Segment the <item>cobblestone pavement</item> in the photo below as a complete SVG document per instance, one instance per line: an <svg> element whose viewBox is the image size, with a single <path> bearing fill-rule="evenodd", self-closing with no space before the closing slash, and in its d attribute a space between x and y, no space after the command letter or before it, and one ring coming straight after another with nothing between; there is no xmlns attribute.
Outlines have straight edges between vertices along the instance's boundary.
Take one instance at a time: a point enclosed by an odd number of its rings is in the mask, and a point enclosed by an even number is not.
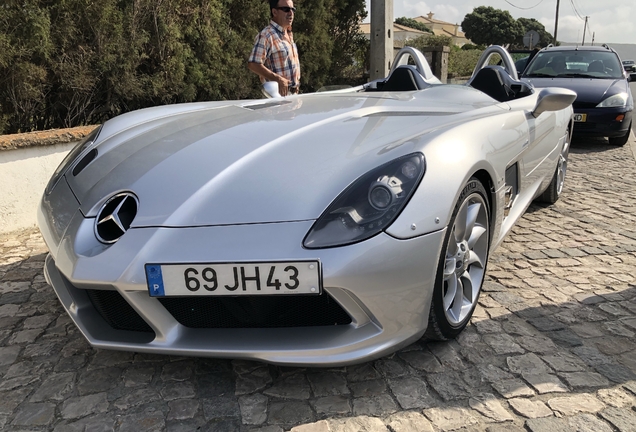
<svg viewBox="0 0 636 432"><path fill-rule="evenodd" d="M0 429L7 431L239 431L243 432L412 431L636 431L636 164L629 146L617 148L607 146L604 140L574 142L563 198L553 207L533 206L490 260L487 281L472 323L457 340L444 343L419 342L389 357L353 367L322 369L277 367L254 362L173 357L91 349L74 326L43 279L44 244L36 230L0 237Z"/></svg>

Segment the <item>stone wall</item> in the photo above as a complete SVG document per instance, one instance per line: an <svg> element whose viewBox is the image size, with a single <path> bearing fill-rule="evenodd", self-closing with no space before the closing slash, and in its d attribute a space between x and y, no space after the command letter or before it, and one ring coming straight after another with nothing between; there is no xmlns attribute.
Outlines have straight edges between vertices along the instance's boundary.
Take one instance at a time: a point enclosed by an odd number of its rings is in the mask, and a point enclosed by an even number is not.
<svg viewBox="0 0 636 432"><path fill-rule="evenodd" d="M8 135L0 135L0 151L21 149L29 147L35 147L55 145L76 142L87 136L96 126L85 126L66 129L59 129Z"/></svg>
<svg viewBox="0 0 636 432"><path fill-rule="evenodd" d="M32 227L36 225L36 210L45 187L49 179L66 154L79 141L93 130L97 126L87 126L74 128L9 135L0 135L0 233L4 233Z"/></svg>

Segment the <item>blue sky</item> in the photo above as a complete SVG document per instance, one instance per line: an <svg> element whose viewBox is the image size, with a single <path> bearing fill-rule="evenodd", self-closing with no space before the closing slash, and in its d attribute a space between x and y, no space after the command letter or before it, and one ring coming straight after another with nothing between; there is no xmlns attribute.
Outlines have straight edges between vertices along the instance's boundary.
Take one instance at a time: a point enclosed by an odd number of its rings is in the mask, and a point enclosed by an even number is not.
<svg viewBox="0 0 636 432"><path fill-rule="evenodd" d="M595 43L621 43L636 44L636 0L560 0L558 30L557 36L560 41L569 42L581 42L583 37L584 17L588 16L588 25L585 36L585 43L589 44L594 33ZM496 9L507 10L515 18L523 17L538 19L552 35L554 31L556 8L557 0L449 0L442 2L435 0L431 1L411 0L394 0L394 17L414 17L433 12L436 19L460 24L465 16L478 6L490 6ZM367 11L371 2L367 0Z"/></svg>

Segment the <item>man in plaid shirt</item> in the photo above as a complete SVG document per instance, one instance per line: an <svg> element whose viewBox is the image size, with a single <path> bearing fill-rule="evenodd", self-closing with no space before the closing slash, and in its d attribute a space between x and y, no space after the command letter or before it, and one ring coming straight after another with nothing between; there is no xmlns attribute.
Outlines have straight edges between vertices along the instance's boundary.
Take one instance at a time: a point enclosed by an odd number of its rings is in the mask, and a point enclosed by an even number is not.
<svg viewBox="0 0 636 432"><path fill-rule="evenodd" d="M248 61L248 69L260 76L261 82L274 81L278 83L279 92L282 96L297 93L300 85L300 67L297 48L294 42L291 26L294 17L295 9L291 0L269 0L271 13L271 23L256 36L254 47Z"/></svg>

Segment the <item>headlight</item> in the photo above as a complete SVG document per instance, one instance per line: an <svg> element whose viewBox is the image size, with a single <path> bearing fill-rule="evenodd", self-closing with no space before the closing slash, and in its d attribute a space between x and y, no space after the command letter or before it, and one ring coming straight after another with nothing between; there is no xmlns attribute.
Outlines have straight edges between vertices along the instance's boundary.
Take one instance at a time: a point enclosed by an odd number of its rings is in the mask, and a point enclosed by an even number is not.
<svg viewBox="0 0 636 432"><path fill-rule="evenodd" d="M53 189L55 187L62 176L70 166L79 156L83 154L88 147L96 140L102 127L100 126L96 128L69 152L58 167L51 178L45 190L45 194L48 195Z"/></svg>
<svg viewBox="0 0 636 432"><path fill-rule="evenodd" d="M608 107L625 107L627 103L628 97L627 92L622 92L609 97L604 100L595 107L601 108Z"/></svg>
<svg viewBox="0 0 636 432"><path fill-rule="evenodd" d="M305 238L303 245L310 249L340 246L363 241L381 232L392 223L402 210L415 190L425 172L425 159L421 153L414 153L394 160L370 171L356 180L335 199L314 224Z"/></svg>

